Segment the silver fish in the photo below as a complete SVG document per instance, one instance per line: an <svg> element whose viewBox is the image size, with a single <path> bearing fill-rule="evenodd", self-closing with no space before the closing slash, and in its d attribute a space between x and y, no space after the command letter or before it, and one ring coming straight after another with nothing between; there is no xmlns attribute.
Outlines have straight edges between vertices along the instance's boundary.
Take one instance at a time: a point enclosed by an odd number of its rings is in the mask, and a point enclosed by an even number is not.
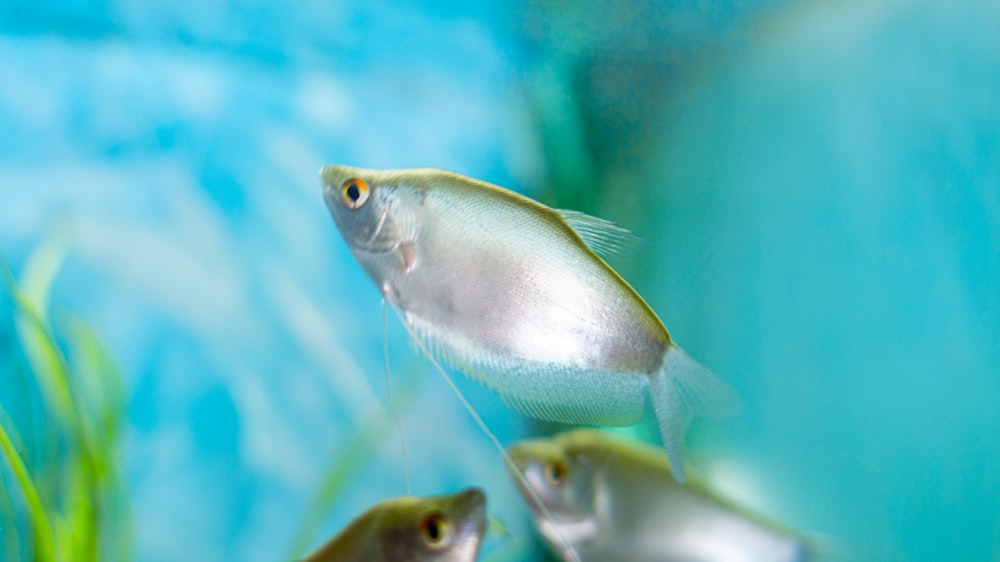
<svg viewBox="0 0 1000 562"><path fill-rule="evenodd" d="M486 527L485 504L486 500L483 492L475 487L455 494L422 498L416 497L399 497L380 502L358 517L326 543L305 557L302 562L473 562L477 558Z"/></svg>
<svg viewBox="0 0 1000 562"><path fill-rule="evenodd" d="M670 475L670 467L661 450L644 444L625 441L595 430L579 429L548 439L524 441L510 447L509 453L515 465L547 507L552 520L542 515L529 495L524 498L534 511L536 525L550 547L566 561L566 547L572 547L581 562L620 560L639 562L798 562L806 559L807 551L804 543L790 532L747 513L718 497L693 478L689 485L678 484Z"/></svg>
<svg viewBox="0 0 1000 562"><path fill-rule="evenodd" d="M566 423L628 426L641 420L648 387L665 446L678 479L684 481L683 440L686 425L693 415L724 416L739 408L734 391L681 351L647 303L595 252L613 250L629 233L609 222L572 211L557 211L504 188L449 172L431 169L373 170L334 165L320 170L326 204L351 252L411 330L440 359L497 392L510 407L533 417Z"/></svg>

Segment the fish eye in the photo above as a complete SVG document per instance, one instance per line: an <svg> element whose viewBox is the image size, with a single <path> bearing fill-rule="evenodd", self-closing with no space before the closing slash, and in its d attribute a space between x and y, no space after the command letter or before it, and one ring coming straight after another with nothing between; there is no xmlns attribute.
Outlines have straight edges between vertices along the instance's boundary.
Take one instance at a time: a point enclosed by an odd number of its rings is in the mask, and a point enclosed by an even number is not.
<svg viewBox="0 0 1000 562"><path fill-rule="evenodd" d="M448 524L443 515L437 512L433 512L425 516L421 521L419 527L421 536L427 545L431 547L439 547L444 544L450 530Z"/></svg>
<svg viewBox="0 0 1000 562"><path fill-rule="evenodd" d="M368 185L362 178L352 178L345 181L341 187L343 199L348 208L352 209L356 209L362 206L368 199L370 190Z"/></svg>
<svg viewBox="0 0 1000 562"><path fill-rule="evenodd" d="M547 463L544 468L544 477L549 484L555 487L561 486L568 475L569 471L565 463L560 460L554 460Z"/></svg>

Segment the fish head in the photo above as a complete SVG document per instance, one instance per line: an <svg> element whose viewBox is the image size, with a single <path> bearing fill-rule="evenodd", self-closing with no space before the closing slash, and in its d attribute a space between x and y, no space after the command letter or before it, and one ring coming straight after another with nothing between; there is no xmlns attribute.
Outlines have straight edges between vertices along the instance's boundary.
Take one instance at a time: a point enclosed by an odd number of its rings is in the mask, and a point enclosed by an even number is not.
<svg viewBox="0 0 1000 562"><path fill-rule="evenodd" d="M374 170L337 165L330 165L319 170L325 203L344 240L362 264L397 251L414 241L417 235L417 216L423 196L420 186L414 186L407 176L399 171Z"/></svg>
<svg viewBox="0 0 1000 562"><path fill-rule="evenodd" d="M383 515L379 540L382 545L382 559L412 562L474 562L477 558L486 529L486 500L484 492L477 488L470 488L455 494L422 498L401 498L394 506L393 510Z"/></svg>
<svg viewBox="0 0 1000 562"><path fill-rule="evenodd" d="M555 440L539 439L519 442L509 449L509 454L514 464L553 518L555 524L562 526L579 526L592 520L594 509L594 467L589 457L574 454ZM522 494L534 513L539 524L550 524L545 515L528 492L524 488L524 483L517 478ZM563 528L562 534L567 534Z"/></svg>

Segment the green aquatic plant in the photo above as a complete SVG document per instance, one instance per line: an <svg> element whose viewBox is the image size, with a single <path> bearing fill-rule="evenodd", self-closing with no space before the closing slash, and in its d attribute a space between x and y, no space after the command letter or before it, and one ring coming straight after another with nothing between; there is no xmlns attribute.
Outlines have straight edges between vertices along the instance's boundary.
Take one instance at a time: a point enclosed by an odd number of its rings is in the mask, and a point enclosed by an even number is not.
<svg viewBox="0 0 1000 562"><path fill-rule="evenodd" d="M125 485L118 468L117 453L124 411L124 387L120 373L95 331L82 320L65 311L50 311L51 286L67 254L68 245L55 237L40 246L28 260L18 281L0 253L0 294L13 304L11 316L2 320L13 326L15 336L10 355L11 371L24 373L24 395L10 401L31 410L27 415L8 416L8 405L0 401L0 474L5 484L0 502L10 526L5 531L4 559L32 559L42 562L73 562L79 560L127 560L131 553L129 516ZM22 441L22 434L33 438Z"/></svg>

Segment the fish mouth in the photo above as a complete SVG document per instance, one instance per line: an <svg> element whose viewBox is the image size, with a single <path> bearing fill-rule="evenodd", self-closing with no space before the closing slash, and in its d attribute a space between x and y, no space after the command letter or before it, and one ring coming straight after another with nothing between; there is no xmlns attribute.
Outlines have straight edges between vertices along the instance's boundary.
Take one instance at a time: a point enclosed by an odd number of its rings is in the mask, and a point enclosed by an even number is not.
<svg viewBox="0 0 1000 562"><path fill-rule="evenodd" d="M473 520L485 526L486 500L485 493L479 488L470 488L460 493L457 499L457 503L460 510L464 513L470 515Z"/></svg>
<svg viewBox="0 0 1000 562"><path fill-rule="evenodd" d="M461 515L456 519L465 521L460 534L463 538L461 548L469 551L469 560L475 560L478 555L486 529L486 495L480 488L470 488L458 494L456 500L456 510ZM466 560L465 556L459 559Z"/></svg>
<svg viewBox="0 0 1000 562"><path fill-rule="evenodd" d="M544 515L544 509L539 504L542 500L543 491L539 483L539 476L540 468L537 461L520 445L515 445L509 449L508 453L513 465L507 467L518 488L524 502L534 514L540 516Z"/></svg>

